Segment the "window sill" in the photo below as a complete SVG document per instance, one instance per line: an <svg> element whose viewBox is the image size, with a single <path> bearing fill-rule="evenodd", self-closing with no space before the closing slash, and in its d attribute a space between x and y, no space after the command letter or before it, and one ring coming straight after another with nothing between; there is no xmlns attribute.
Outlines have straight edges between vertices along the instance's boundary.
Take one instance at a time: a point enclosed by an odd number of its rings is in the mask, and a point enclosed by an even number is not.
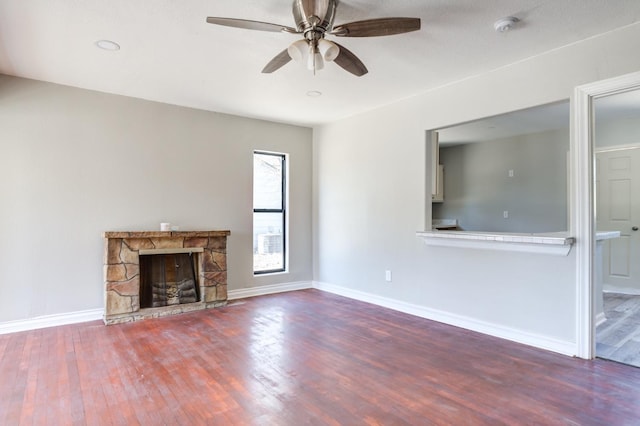
<svg viewBox="0 0 640 426"><path fill-rule="evenodd" d="M285 271L278 271L259 273L253 273L254 278L259 277L266 277L270 276L279 275L289 274L289 271L287 270L283 270Z"/></svg>
<svg viewBox="0 0 640 426"><path fill-rule="evenodd" d="M420 231L415 234L423 238L426 245L466 248L484 249L517 252L537 253L567 256L575 242L575 238L569 237L564 233L519 234L515 233L491 233L456 231L444 231L432 230L430 231Z"/></svg>

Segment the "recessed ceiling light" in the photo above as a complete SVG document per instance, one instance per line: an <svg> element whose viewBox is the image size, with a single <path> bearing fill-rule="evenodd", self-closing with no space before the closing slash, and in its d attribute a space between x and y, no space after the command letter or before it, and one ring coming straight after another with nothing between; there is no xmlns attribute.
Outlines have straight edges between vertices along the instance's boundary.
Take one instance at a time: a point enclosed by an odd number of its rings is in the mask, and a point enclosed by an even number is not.
<svg viewBox="0 0 640 426"><path fill-rule="evenodd" d="M320 97L322 94L322 92L313 90L307 92L306 95L310 97Z"/></svg>
<svg viewBox="0 0 640 426"><path fill-rule="evenodd" d="M113 51L115 51L120 50L120 46L118 43L108 40L99 40L95 42L96 46L104 50Z"/></svg>
<svg viewBox="0 0 640 426"><path fill-rule="evenodd" d="M494 27L495 31L500 32L506 32L510 30L514 25L520 21L517 17L516 17L511 16L500 19L494 23Z"/></svg>

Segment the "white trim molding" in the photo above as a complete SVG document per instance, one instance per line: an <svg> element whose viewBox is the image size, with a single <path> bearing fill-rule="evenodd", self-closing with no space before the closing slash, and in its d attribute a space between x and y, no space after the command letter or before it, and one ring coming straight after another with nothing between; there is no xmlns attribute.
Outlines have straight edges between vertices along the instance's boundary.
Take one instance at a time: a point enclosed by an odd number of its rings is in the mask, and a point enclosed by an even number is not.
<svg viewBox="0 0 640 426"><path fill-rule="evenodd" d="M576 346L575 342L565 341L494 324L467 317L388 298L327 283L313 281L313 287L320 290L383 307L420 317L496 337L574 357Z"/></svg>
<svg viewBox="0 0 640 426"><path fill-rule="evenodd" d="M279 293L313 288L311 281L303 281L299 282L296 282L259 286L228 291L228 300L234 300L259 296Z"/></svg>
<svg viewBox="0 0 640 426"><path fill-rule="evenodd" d="M459 315L433 309L336 285L319 282L304 281L298 282L269 285L233 290L228 291L228 300L234 300L279 293L314 288L342 296L427 319L520 343L570 356L575 355L575 343L569 342L494 324ZM0 334L10 333L97 320L103 320L104 309L91 310L62 314L51 315L24 320L12 321L0 324Z"/></svg>
<svg viewBox="0 0 640 426"><path fill-rule="evenodd" d="M603 147L594 147L594 151L597 153L605 152L609 152L624 151L632 149L640 149L640 143L632 143L634 144L629 144L615 145Z"/></svg>
<svg viewBox="0 0 640 426"><path fill-rule="evenodd" d="M568 256L575 239L561 233L518 234L514 233L491 233L460 231L443 231L433 230L431 231L420 231L415 234L423 238L426 245L451 247L499 250L505 251L535 253Z"/></svg>
<svg viewBox="0 0 640 426"><path fill-rule="evenodd" d="M90 310L59 314L43 316L21 320L17 320L0 323L0 334L5 334L51 327L85 322L99 320L103 321L104 313L104 308ZM312 288L312 281L305 281L303 282L298 282L270 285L228 291L228 300L232 300L251 297Z"/></svg>
<svg viewBox="0 0 640 426"><path fill-rule="evenodd" d="M18 320L0 323L0 334L5 334L38 329L72 324L98 320L103 320L104 308L98 309L51 315L43 316L22 320Z"/></svg>
<svg viewBox="0 0 640 426"><path fill-rule="evenodd" d="M594 150L593 132L594 127L593 104L594 99L640 89L640 71L626 75L576 87L572 99L572 134L571 149L573 153L572 209L573 227L571 234L576 236L576 301L577 305L576 326L576 356L590 360L595 357L595 324L596 320L594 312L594 269L593 258L595 251L594 190L593 176Z"/></svg>
<svg viewBox="0 0 640 426"><path fill-rule="evenodd" d="M633 295L635 296L640 295L640 289L628 287L623 287L606 284L604 284L603 291L605 293L611 293L629 295Z"/></svg>

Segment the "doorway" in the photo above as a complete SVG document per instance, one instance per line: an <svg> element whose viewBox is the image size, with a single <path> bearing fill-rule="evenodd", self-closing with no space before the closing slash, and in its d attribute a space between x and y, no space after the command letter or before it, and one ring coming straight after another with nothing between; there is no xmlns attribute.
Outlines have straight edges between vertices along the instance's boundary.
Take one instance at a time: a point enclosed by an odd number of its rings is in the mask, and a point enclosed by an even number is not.
<svg viewBox="0 0 640 426"><path fill-rule="evenodd" d="M594 121L595 173L595 197L596 237L594 291L596 330L596 356L602 358L640 367L640 143L640 89L603 97L593 100ZM607 239L598 238L602 235L608 235Z"/></svg>
<svg viewBox="0 0 640 426"><path fill-rule="evenodd" d="M576 322L576 355L582 358L591 359L596 356L596 313L599 297L603 294L598 288L597 273L600 265L595 261L596 253L596 197L595 166L596 162L595 145L595 119L596 101L617 95L640 90L640 72L626 75L578 87L574 90L573 105L573 123L574 137L572 141L573 175L574 180L572 233L577 237L576 252L577 265L576 274L577 317Z"/></svg>

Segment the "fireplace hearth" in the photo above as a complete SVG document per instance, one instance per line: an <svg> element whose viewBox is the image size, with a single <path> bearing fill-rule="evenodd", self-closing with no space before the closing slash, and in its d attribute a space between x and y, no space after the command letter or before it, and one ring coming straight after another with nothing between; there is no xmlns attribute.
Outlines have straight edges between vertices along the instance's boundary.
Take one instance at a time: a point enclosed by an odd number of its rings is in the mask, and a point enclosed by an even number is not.
<svg viewBox="0 0 640 426"><path fill-rule="evenodd" d="M158 231L124 232L104 232L105 246L104 278L105 284L105 309L104 322L108 325L182 313L225 305L227 300L227 264L226 241L230 231L193 231L171 232Z"/></svg>

